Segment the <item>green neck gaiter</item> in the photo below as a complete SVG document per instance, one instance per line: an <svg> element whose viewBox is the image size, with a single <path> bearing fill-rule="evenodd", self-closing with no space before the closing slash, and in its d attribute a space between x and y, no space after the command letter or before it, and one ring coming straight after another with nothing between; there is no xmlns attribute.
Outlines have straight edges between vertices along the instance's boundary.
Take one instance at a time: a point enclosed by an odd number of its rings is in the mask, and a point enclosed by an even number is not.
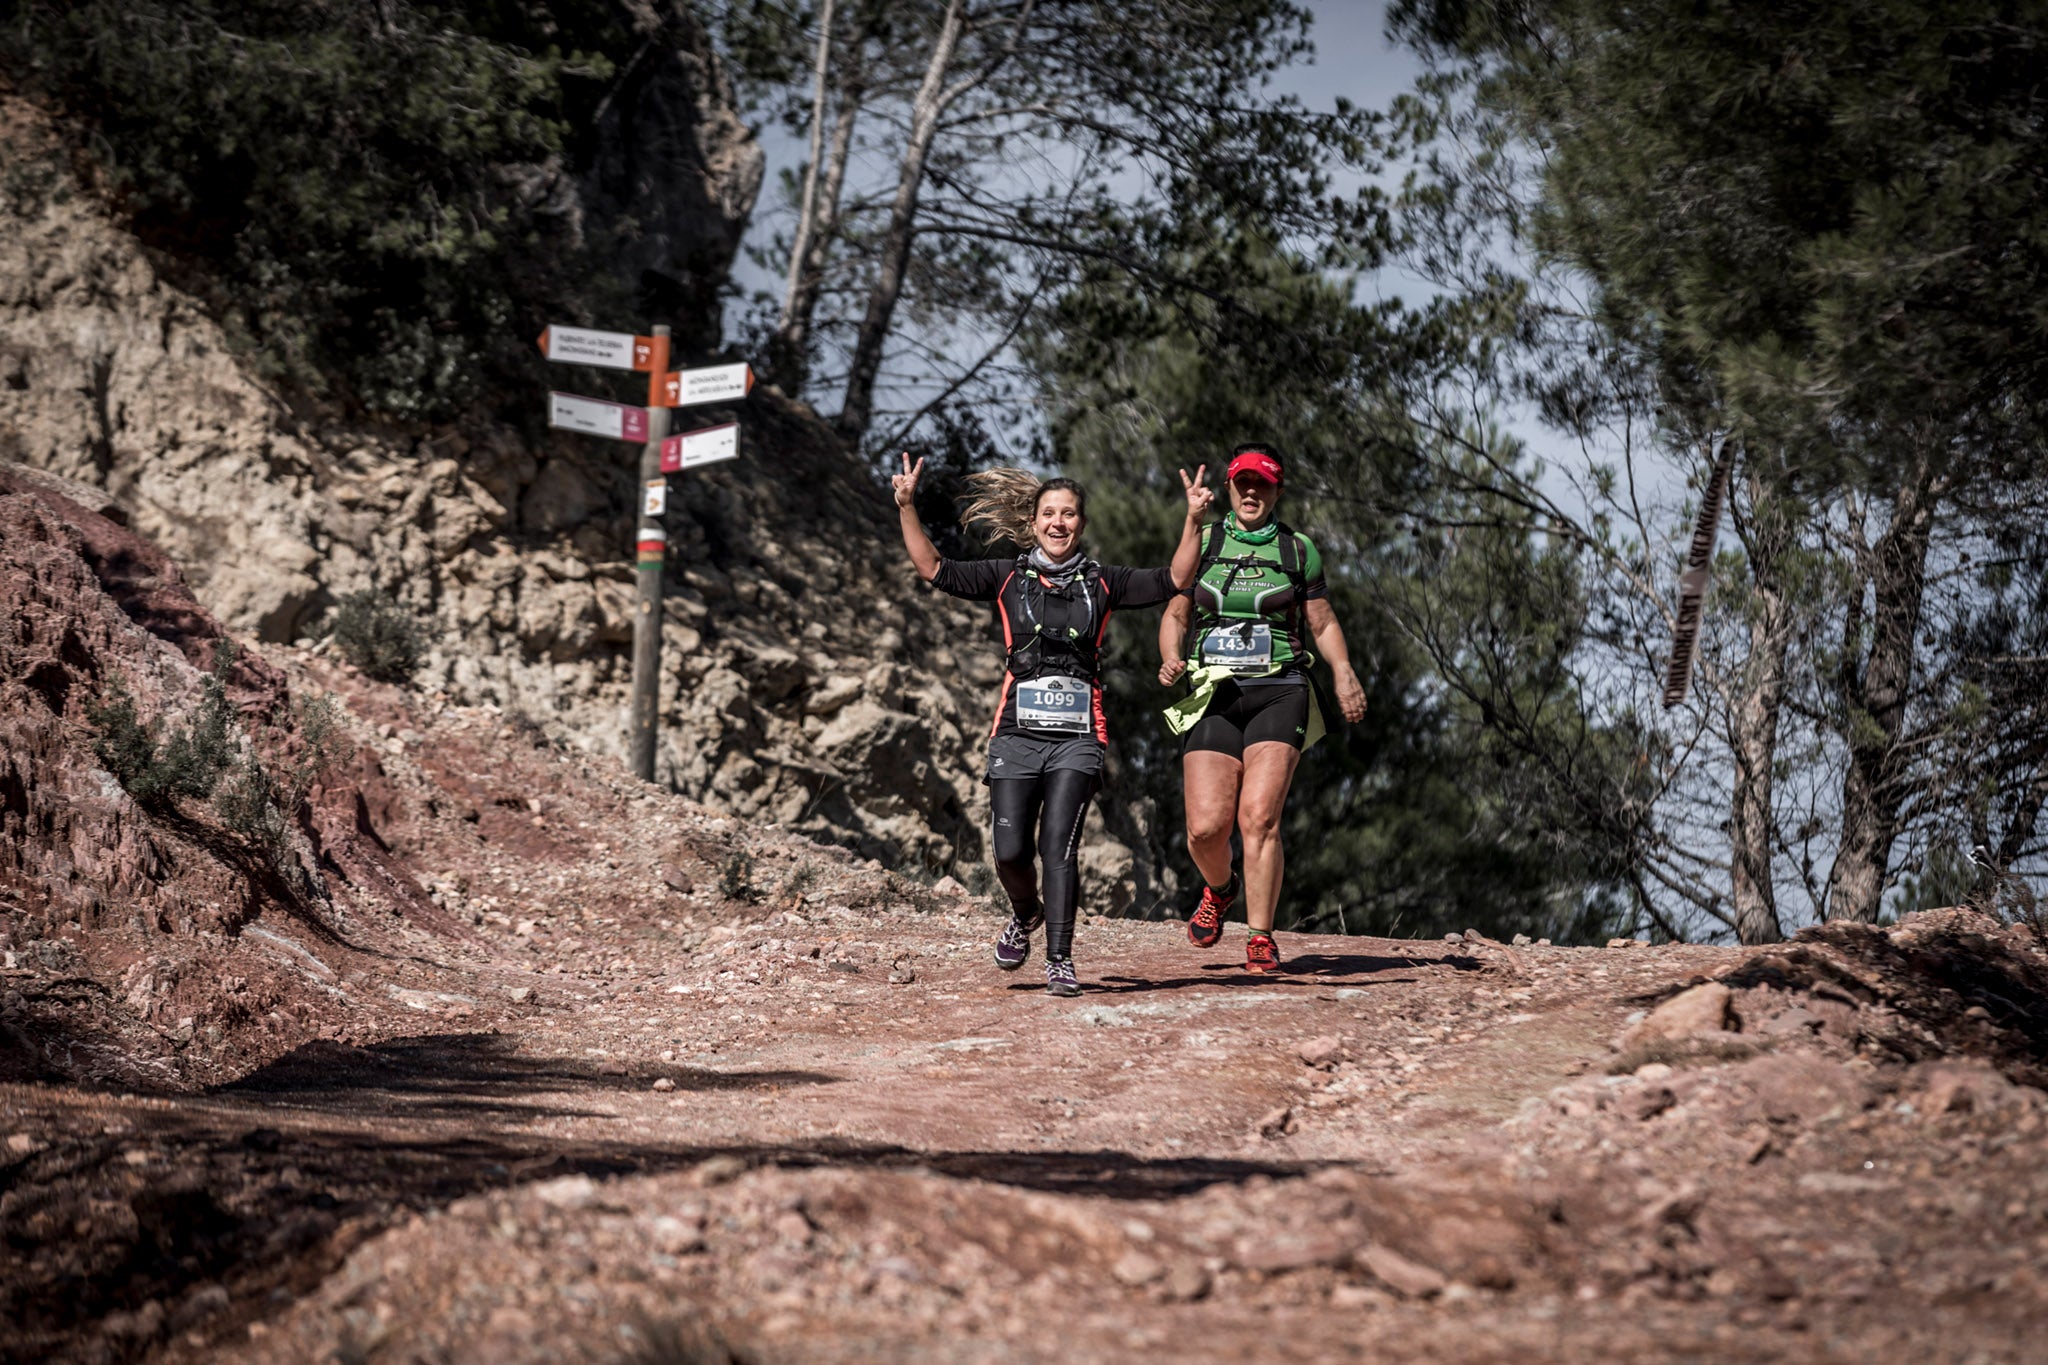
<svg viewBox="0 0 2048 1365"><path fill-rule="evenodd" d="M1263 525L1255 529L1247 530L1240 525L1234 511L1226 513L1225 520L1229 535L1242 542L1251 545L1263 545L1271 543L1277 538L1279 527L1277 518L1271 518Z"/></svg>

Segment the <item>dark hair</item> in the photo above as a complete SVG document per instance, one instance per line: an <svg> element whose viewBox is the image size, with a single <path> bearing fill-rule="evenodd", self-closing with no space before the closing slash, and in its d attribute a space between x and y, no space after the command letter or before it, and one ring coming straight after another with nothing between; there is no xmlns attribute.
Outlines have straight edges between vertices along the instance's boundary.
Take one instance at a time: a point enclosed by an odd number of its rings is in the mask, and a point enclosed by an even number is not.
<svg viewBox="0 0 2048 1365"><path fill-rule="evenodd" d="M1084 486L1079 482L1071 478L1061 476L1045 481L1038 488L1032 502L1032 514L1034 518L1044 495L1052 491L1067 491L1074 494L1080 513L1085 516L1087 496Z"/></svg>
<svg viewBox="0 0 2048 1365"><path fill-rule="evenodd" d="M1231 461L1242 454L1255 452L1265 454L1284 467L1286 459L1280 448L1273 443L1264 441L1249 441L1238 444L1230 453Z"/></svg>

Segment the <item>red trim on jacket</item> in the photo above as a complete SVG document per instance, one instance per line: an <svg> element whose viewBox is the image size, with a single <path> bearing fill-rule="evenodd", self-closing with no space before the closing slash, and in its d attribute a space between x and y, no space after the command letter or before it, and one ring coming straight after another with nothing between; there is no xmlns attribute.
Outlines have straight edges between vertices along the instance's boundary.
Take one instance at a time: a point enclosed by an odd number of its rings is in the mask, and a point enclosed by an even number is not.
<svg viewBox="0 0 2048 1365"><path fill-rule="evenodd" d="M1013 644L1013 634L1005 600L1006 592L1017 575L1014 567L997 590L995 600L1002 629L1005 652L1005 670L998 702L991 725L990 738L994 738L999 730L1002 717L1007 707L1011 687L1014 680L1008 668L1008 658Z"/></svg>

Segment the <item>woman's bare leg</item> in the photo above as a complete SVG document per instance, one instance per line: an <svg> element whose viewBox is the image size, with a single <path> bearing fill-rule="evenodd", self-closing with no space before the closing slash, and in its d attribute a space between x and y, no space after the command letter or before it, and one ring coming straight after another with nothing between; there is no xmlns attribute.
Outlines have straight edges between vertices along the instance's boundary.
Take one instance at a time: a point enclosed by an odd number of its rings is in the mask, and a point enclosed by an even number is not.
<svg viewBox="0 0 2048 1365"><path fill-rule="evenodd" d="M1242 842L1245 879L1244 900L1248 923L1253 931L1269 931L1273 926L1284 873L1284 859L1279 826L1289 788L1302 751L1285 742L1265 741L1247 746L1236 804L1236 826ZM1193 803L1190 790L1190 844L1193 848ZM1227 829L1225 833L1227 866Z"/></svg>
<svg viewBox="0 0 2048 1365"><path fill-rule="evenodd" d="M1184 793L1188 849L1201 875L1211 887L1225 887L1231 878L1230 836L1237 819L1239 787L1244 765L1226 754L1209 750L1195 750L1183 756Z"/></svg>

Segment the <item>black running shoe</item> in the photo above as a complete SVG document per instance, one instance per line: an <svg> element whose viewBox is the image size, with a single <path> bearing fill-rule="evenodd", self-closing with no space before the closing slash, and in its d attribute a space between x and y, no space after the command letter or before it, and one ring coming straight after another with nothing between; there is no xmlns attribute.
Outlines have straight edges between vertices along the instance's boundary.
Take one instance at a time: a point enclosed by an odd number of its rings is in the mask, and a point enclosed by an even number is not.
<svg viewBox="0 0 2048 1365"><path fill-rule="evenodd" d="M993 953L995 964L1002 970L1013 971L1022 966L1029 958L1031 935L1042 922L1042 917L1035 917L1027 924L1013 915L996 942Z"/></svg>
<svg viewBox="0 0 2048 1365"><path fill-rule="evenodd" d="M1074 997L1081 994L1072 958L1048 959L1046 963L1046 992L1050 995L1064 997Z"/></svg>

